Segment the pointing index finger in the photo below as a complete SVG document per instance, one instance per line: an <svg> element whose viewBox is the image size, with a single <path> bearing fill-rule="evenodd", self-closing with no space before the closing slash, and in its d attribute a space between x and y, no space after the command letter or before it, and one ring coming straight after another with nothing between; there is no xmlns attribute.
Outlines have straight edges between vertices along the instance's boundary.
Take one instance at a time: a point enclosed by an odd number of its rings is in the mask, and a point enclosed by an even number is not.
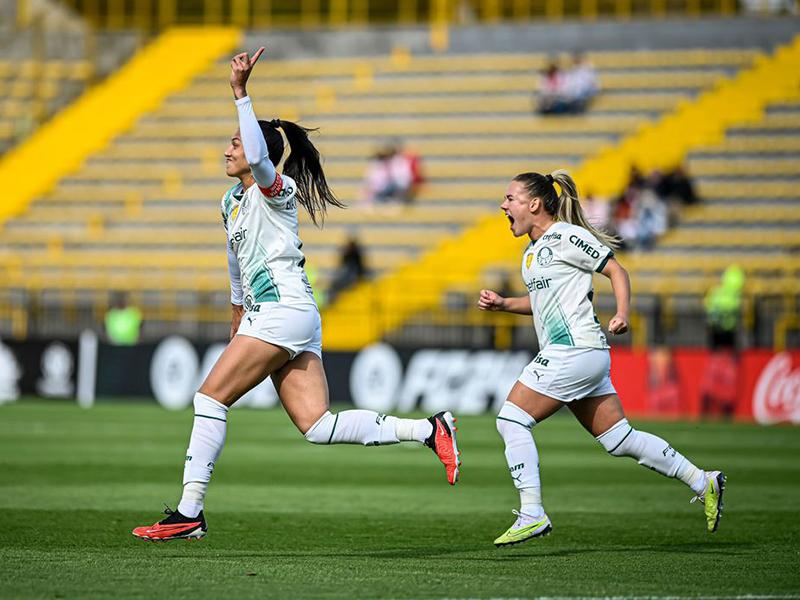
<svg viewBox="0 0 800 600"><path fill-rule="evenodd" d="M250 60L250 65L253 66L258 60L265 50L265 48L264 47L260 47L255 53L251 59Z"/></svg>

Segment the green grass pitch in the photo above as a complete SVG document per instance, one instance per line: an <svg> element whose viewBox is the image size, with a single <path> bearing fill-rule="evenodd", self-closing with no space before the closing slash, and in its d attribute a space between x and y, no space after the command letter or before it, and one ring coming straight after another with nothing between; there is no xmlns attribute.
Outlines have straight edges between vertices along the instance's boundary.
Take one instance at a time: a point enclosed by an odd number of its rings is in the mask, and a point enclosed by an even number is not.
<svg viewBox="0 0 800 600"><path fill-rule="evenodd" d="M639 423L640 427L661 435L700 465L727 471L726 511L717 534L707 534L701 508L689 504L689 489L637 466L633 460L609 457L571 417L559 415L536 427L546 507L555 527L551 536L508 549L495 549L491 541L512 522L517 496L505 466L501 443L491 416L462 418L459 423L464 464L460 484L447 486L442 467L427 448L410 445L375 448L353 446L319 447L306 443L281 411L234 410L229 421L228 440L207 499L208 536L200 542L145 543L130 536L131 528L157 520L164 501L175 507L191 420L190 412L173 413L145 404L103 405L86 412L69 403L26 401L0 408L0 598L307 598L736 597L798 597L800 587L800 429L729 424Z"/></svg>

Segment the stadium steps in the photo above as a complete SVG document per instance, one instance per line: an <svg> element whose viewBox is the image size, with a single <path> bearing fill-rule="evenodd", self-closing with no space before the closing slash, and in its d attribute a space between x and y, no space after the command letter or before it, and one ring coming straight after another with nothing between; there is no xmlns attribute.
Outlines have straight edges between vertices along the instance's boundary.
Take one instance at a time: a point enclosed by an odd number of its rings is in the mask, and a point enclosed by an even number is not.
<svg viewBox="0 0 800 600"><path fill-rule="evenodd" d="M92 249L97 252L122 248L148 250L158 249L168 253L178 246L182 253L188 247L209 248L209 240L216 239L224 245L221 226L188 226L174 232L163 228L138 225L131 227L117 227L101 231L98 235L91 235L91 230L83 226L71 229L46 229L33 225L27 227L19 227L4 232L4 240L17 248L36 250L43 246L59 246L65 249ZM452 226L416 224L413 228L397 228L393 222L382 226L378 223L359 237L363 244L401 247L424 248L433 245L440 236L452 234ZM304 243L335 250L345 243L349 235L347 226L332 226L328 232L310 227L304 231Z"/></svg>
<svg viewBox="0 0 800 600"><path fill-rule="evenodd" d="M452 131L447 134L425 137L418 134L405 136L405 141L426 159L452 158L468 156L479 157L537 157L557 155L582 155L616 139L614 135L609 133L566 135L558 132L549 134L535 133L509 134L501 138L489 137L491 133L471 136ZM124 138L118 140L101 156L92 159L92 163L99 160L109 164L119 160L149 160L157 154L164 154L172 161L193 160L207 162L216 170L222 163L222 152L218 143L187 144L181 141L138 140ZM327 162L335 160L356 159L362 161L376 149L374 139L361 137L333 140L321 135L314 139Z"/></svg>
<svg viewBox="0 0 800 600"><path fill-rule="evenodd" d="M458 185L451 194L456 195L463 190L463 180L482 180L505 177L510 172L522 172L530 168L531 163L528 159L482 160L478 158L459 158L457 159L440 159L425 161L425 177L432 182L433 192L427 192L433 197L438 197L438 189L444 187L446 180L453 180ZM71 178L74 182L101 181L105 176L116 180L141 182L144 186L154 182L159 183L177 175L184 181L197 181L196 174L203 172L202 165L195 162L186 161L178 165L146 163L142 161L118 161L113 163L87 165L78 176ZM325 174L333 180L342 182L349 180L360 186L364 170L363 161L357 159L326 161ZM542 169L554 169L560 166L572 167L577 161L577 157L565 157L559 155L557 161L548 156L538 161ZM357 199L349 188L346 192L339 191L340 185L337 189L339 195L347 201L353 201ZM210 181L217 181L213 176L208 176Z"/></svg>
<svg viewBox="0 0 800 600"><path fill-rule="evenodd" d="M268 62L260 66L269 79L311 79L318 80L328 77L356 77L370 79L375 73L420 74L462 72L511 72L526 73L543 69L554 58L562 62L569 59L568 55L555 55L540 53L506 53L501 55L491 54L470 54L413 56L400 50L389 56L373 59L358 57L348 57L331 59L300 59L291 61L291 70L287 71L281 62ZM634 52L594 51L587 54L597 69L608 70L645 68L651 70L663 68L690 67L739 68L750 65L759 52L751 48L712 49L656 50L641 50ZM228 63L220 62L205 75L200 76L198 80L218 81L228 76Z"/></svg>
<svg viewBox="0 0 800 600"><path fill-rule="evenodd" d="M432 115L427 117L386 115L381 117L365 118L341 118L313 122L314 126L319 126L325 137L351 138L368 136L374 139L390 136L404 137L410 132L423 132L427 136L451 135L456 131L463 135L516 135L550 133L580 134L595 133L618 135L635 130L642 123L641 115L564 117L559 119L531 117L528 113L504 117L501 121L494 117L466 117L446 115ZM139 124L131 134L132 138L150 140L169 138L191 141L217 139L219 144L229 139L235 129L235 114L225 119L195 121L158 120L150 119Z"/></svg>
<svg viewBox="0 0 800 600"><path fill-rule="evenodd" d="M61 179L79 168L87 157L105 147L110 140L130 127L141 114L157 107L169 93L184 87L195 75L223 52L230 50L239 38L236 30L220 28L171 29L158 37L116 73L81 96L78 100L36 131L34 135L0 159L0 178L4 183L4 201L0 206L0 222L23 211L31 201L47 192ZM34 163L37 167L37 177L20 177L19 173L26 172ZM173 59L180 54L182 60Z"/></svg>
<svg viewBox="0 0 800 600"><path fill-rule="evenodd" d="M727 129L745 124L752 127L739 130L765 132L779 129L758 127L759 123L778 118L763 112L769 103L797 100L800 78L800 40L799 36L792 44L779 49L770 57L759 57L753 66L699 95L695 102L683 103L676 110L655 123L641 127L612 148L607 148L578 168L576 177L582 189L609 196L619 192L625 185L630 165L637 164L646 171L680 164L689 150L721 141ZM342 296L335 306L326 311L327 345L335 349L354 349L380 338L417 313L440 307L446 291L470 289L472 295L490 265L502 265L502 274L515 274L518 270L518 258L526 242L511 238L506 220L487 216L457 238L443 243L417 261L378 281L364 284ZM704 178L700 191L724 197L793 198L797 182L790 176L783 180L731 178L729 174L719 180ZM762 236L762 240L789 249L796 246L796 228L787 228L772 236ZM723 234L714 239L725 248L725 253L712 261L716 268L736 257L727 247L740 249ZM795 289L797 278L796 262L779 262L772 259L776 269L790 265L781 280L791 289ZM643 289L666 291L685 288L666 287L655 278L643 276L636 284L637 293ZM674 233L673 255L683 246L695 247L698 235ZM712 275L695 276L698 294L706 290ZM377 304L381 306L381 319L372 319L368 316ZM638 266L635 260L629 267L637 278ZM666 262L670 252L659 253L659 259ZM780 114L783 124L794 115ZM693 254L689 264L701 263ZM787 163L782 166L791 173L793 168Z"/></svg>
<svg viewBox="0 0 800 600"><path fill-rule="evenodd" d="M697 148L687 158L688 169L701 180L699 187L702 203L682 210L680 226L665 235L654 252L629 254L624 258L626 266L634 275L637 294L654 294L663 296L690 295L701 297L718 281L720 273L732 263L739 264L747 273L747 290L753 294L784 295L800 295L800 194L787 178L797 177L800 163L800 147L787 146L783 135L765 134L754 137L741 135L739 126L728 129L723 142ZM769 122L775 113L800 113L800 99L767 105L763 122ZM488 276L497 280L517 265L496 265L486 271ZM597 278L598 290L610 291L610 287L604 278ZM521 284L514 278L516 292L522 293ZM758 120L748 129L762 129Z"/></svg>
<svg viewBox="0 0 800 600"><path fill-rule="evenodd" d="M784 224L793 223L800 227L800 204L795 201L788 203L777 203L768 199L760 198L756 199L750 198L740 205L733 204L724 198L710 198L704 197L700 205L684 209L681 216L681 222L683 226L697 225L726 227L731 224Z"/></svg>
<svg viewBox="0 0 800 600"><path fill-rule="evenodd" d="M333 188L352 208L330 212L325 230L311 229L303 215L302 235L309 264L319 270L322 283L330 279L336 265L334 249L354 232L365 246L369 264L377 275L413 259L487 213L494 213L509 173L528 170L533 163L541 170L572 165L609 145L660 113L694 97L723 75L753 62L756 51L593 53L605 91L588 115L555 119L531 116L530 95L536 81L531 71L544 65L545 55L462 56L265 62L254 73L250 92L259 99L257 110L299 113L305 123L322 126L323 135L318 140ZM218 83L227 79L227 59L213 65L180 93L174 94L76 172L5 228L7 245L19 244L31 252L31 270L75 274L75 285L96 284L129 270L138 282L146 281L139 265L151 264L153 250L174 242L172 260L183 254L186 268L225 287L223 260L195 262L185 248L218 252L222 236L217 205L226 184L220 177L223 147L235 126L235 110ZM403 135L409 147L424 156L427 181L413 207L374 211L361 206L361 179L367 157L390 135ZM124 249L131 257L115 273L110 262L92 262L85 249ZM183 284L180 276L166 284L154 274L152 279L170 289ZM444 90L462 90L447 103L441 98ZM402 95L403 103L386 97L387 90ZM498 83L518 89L489 89ZM7 252L6 264L15 264ZM494 101L504 103L489 110Z"/></svg>
<svg viewBox="0 0 800 600"><path fill-rule="evenodd" d="M751 157L707 158L698 157L691 160L691 172L697 178L726 176L733 177L776 176L800 176L800 164L795 157L779 157L761 158Z"/></svg>
<svg viewBox="0 0 800 600"><path fill-rule="evenodd" d="M510 93L504 89L500 92L489 93L454 94L432 97L414 95L403 99L402 106L398 108L396 97L375 97L350 99L345 103L334 104L325 114L331 116L348 116L383 115L387 113L419 115L448 113L453 114L474 114L520 113L532 110L532 96L529 88L520 93ZM691 98L688 93L669 91L657 94L628 93L620 94L606 94L597 99L591 108L594 113L661 111L671 109L679 102ZM227 101L201 102L180 98L168 102L156 113L159 118L182 118L188 116L201 119L214 119L229 113L230 107ZM302 99L294 105L298 112L311 118L318 117L317 101Z"/></svg>
<svg viewBox="0 0 800 600"><path fill-rule="evenodd" d="M36 121L53 114L79 95L88 85L93 74L93 68L90 62L79 60L19 60L0 59L0 155L13 145L14 140L21 139L29 134Z"/></svg>

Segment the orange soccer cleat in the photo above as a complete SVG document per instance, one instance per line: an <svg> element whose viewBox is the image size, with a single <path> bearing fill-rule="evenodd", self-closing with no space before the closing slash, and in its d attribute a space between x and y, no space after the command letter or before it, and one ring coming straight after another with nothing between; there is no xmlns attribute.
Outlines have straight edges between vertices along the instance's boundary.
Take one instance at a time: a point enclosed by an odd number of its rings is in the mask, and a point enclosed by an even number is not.
<svg viewBox="0 0 800 600"><path fill-rule="evenodd" d="M461 464L456 438L457 429L454 425L456 421L451 412L447 411L438 413L428 418L433 426L433 433L425 440L424 444L433 450L445 467L448 481L452 486L459 480L459 468Z"/></svg>
<svg viewBox="0 0 800 600"><path fill-rule="evenodd" d="M178 539L201 539L207 533L207 527L202 510L195 518L186 517L177 511L172 511L168 506L165 511L166 518L150 526L137 527L131 532L135 537L149 541L166 541Z"/></svg>

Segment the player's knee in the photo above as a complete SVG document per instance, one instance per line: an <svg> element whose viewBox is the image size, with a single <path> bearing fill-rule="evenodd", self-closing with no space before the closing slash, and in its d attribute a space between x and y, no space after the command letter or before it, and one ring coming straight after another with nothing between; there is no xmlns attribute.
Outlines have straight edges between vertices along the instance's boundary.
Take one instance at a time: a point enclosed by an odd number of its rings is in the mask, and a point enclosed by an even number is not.
<svg viewBox="0 0 800 600"><path fill-rule="evenodd" d="M310 442L316 444L328 444L332 438L335 428L336 422L336 418L331 412L327 411L305 432L304 437Z"/></svg>
<svg viewBox="0 0 800 600"><path fill-rule="evenodd" d="M611 456L626 456L629 444L635 435L635 431L625 418L623 418L606 431L595 438Z"/></svg>
<svg viewBox="0 0 800 600"><path fill-rule="evenodd" d="M499 434L505 438L510 431L514 431L521 428L530 431L536 422L528 413L510 402L505 402L501 408L496 418L496 427Z"/></svg>

